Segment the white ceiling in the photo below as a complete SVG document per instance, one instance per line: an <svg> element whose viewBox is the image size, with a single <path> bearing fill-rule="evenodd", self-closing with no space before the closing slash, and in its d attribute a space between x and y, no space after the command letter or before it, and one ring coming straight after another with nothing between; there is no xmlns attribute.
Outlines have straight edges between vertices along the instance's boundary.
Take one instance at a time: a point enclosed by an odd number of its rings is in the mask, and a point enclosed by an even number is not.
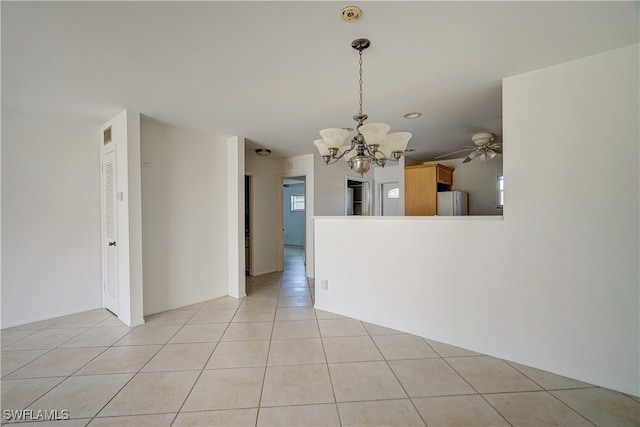
<svg viewBox="0 0 640 427"><path fill-rule="evenodd" d="M467 145L471 134L486 130L501 134L501 79L507 77L638 42L639 33L638 2L357 2L364 14L358 23L345 23L339 18L344 2L2 2L2 107L54 116L105 122L127 107L161 122L209 133L245 136L251 145L271 148L276 156L311 154L318 130L328 127L355 127L351 118L358 110L358 54L350 45L355 38L368 37L373 44L364 54L364 112L370 116L368 122L388 122L394 131L407 130L414 134L409 146L417 150L410 155L423 160ZM401 116L408 111L422 111L422 118L408 121Z"/></svg>

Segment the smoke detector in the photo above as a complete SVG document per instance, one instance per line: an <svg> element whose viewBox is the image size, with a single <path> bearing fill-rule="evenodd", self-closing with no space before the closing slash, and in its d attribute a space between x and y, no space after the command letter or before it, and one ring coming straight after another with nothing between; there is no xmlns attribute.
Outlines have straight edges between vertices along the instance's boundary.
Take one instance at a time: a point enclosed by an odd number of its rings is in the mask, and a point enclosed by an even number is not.
<svg viewBox="0 0 640 427"><path fill-rule="evenodd" d="M349 22L354 22L358 20L361 16L363 11L359 8L355 6L345 6L341 11L341 17L344 21Z"/></svg>

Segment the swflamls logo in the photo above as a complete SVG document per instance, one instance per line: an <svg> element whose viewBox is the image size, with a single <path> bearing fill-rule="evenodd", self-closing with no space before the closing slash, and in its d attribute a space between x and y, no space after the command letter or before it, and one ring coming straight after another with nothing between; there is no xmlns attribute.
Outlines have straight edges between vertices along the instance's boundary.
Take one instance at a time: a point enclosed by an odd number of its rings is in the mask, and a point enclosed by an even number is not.
<svg viewBox="0 0 640 427"><path fill-rule="evenodd" d="M61 410L3 410L3 419L7 421L13 420L14 421L52 421L67 420L70 418L68 410L65 409Z"/></svg>

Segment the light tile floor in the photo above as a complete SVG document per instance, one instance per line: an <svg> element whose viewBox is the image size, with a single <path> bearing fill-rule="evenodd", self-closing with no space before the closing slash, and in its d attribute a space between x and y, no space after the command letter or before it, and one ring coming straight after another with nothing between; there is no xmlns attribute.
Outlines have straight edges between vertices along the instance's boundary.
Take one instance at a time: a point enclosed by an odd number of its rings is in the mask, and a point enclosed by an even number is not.
<svg viewBox="0 0 640 427"><path fill-rule="evenodd" d="M249 296L244 299L222 298L150 316L145 325L129 329L103 309L2 330L2 423L7 423L5 410L68 410L69 421L26 423L20 425L111 426L206 426L226 425L269 426L287 425L342 426L361 425L392 426L518 426L640 426L640 399L507 361L315 309L311 306L313 294L305 278L302 258L289 247L284 273L248 278Z"/></svg>

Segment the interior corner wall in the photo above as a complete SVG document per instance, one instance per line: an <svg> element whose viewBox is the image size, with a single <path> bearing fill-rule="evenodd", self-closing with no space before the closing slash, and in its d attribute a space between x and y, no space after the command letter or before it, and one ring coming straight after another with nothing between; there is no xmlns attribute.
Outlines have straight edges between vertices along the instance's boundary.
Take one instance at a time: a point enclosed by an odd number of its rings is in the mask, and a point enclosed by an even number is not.
<svg viewBox="0 0 640 427"><path fill-rule="evenodd" d="M144 295L144 314L151 314L223 296L228 295L227 198L227 174L226 137L206 135L171 126L143 117L141 124L142 202Z"/></svg>
<svg viewBox="0 0 640 427"><path fill-rule="evenodd" d="M124 322L131 326L144 324L143 301L143 270L142 247L142 217L141 156L140 113L126 110L127 148L127 161L128 213L129 243L129 278L130 282L128 295L129 303L129 322Z"/></svg>
<svg viewBox="0 0 640 427"><path fill-rule="evenodd" d="M251 199L250 203L251 219L251 253L250 257L251 269L251 274L255 276L277 271L276 248L276 214L277 210L275 202L278 189L277 184L278 158L257 156L253 150L245 150L245 173L251 176Z"/></svg>
<svg viewBox="0 0 640 427"><path fill-rule="evenodd" d="M2 290L2 313L1 324L3 328L93 309L101 307L100 156L100 122L72 121L3 109L2 114Z"/></svg>
<svg viewBox="0 0 640 427"><path fill-rule="evenodd" d="M505 207L505 225L509 231L504 261L512 288L509 293L525 302L518 323L526 325L528 332L518 340L527 350L511 349L513 356L545 369L639 396L640 392L640 352L639 195L640 113L639 62L640 44L630 46L505 79L503 83Z"/></svg>
<svg viewBox="0 0 640 427"><path fill-rule="evenodd" d="M237 298L246 297L245 235L244 228L245 196L244 188L245 182L245 167L244 163L245 149L245 139L240 136L234 136L227 139L226 145L227 165L227 246L228 261L227 272L228 281L227 286L228 295Z"/></svg>
<svg viewBox="0 0 640 427"><path fill-rule="evenodd" d="M503 124L505 193L506 205L504 217L404 218L315 218L316 282L328 280L328 290L316 286L316 307L441 341L640 397L640 355L639 192L639 45L634 45L505 79L503 83ZM367 261L372 265L387 265L391 254L402 262L401 269L353 269L343 260L360 257L362 249L342 242L359 240L362 236L381 235L385 238L367 240Z"/></svg>

